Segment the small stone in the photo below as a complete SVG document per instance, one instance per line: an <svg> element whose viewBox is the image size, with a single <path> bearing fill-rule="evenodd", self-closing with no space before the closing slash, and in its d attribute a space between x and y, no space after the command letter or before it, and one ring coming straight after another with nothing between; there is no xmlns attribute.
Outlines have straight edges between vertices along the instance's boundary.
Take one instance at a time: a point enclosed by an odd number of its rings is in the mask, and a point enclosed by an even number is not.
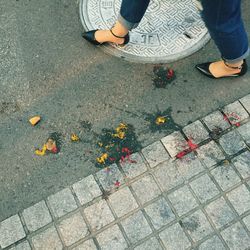
<svg viewBox="0 0 250 250"><path fill-rule="evenodd" d="M77 212L77 213L64 220L60 222L58 226L62 236L64 242L66 246L69 246L81 239L82 239L88 234L88 230L86 225L80 212Z"/></svg>
<svg viewBox="0 0 250 250"><path fill-rule="evenodd" d="M138 211L121 222L121 224L123 227L129 239L132 243L136 243L138 241L142 239L148 235L152 233L152 231L145 218L142 212L140 211Z"/></svg>
<svg viewBox="0 0 250 250"><path fill-rule="evenodd" d="M193 143L198 144L205 140L209 138L209 134L208 132L203 125L199 120L196 121L190 124L183 128L183 132L184 132L188 139L191 139Z"/></svg>
<svg viewBox="0 0 250 250"><path fill-rule="evenodd" d="M152 168L156 166L162 162L163 162L169 159L170 158L167 152L164 147L160 141L158 141L150 145L143 149L142 148L142 152L143 154L150 166Z"/></svg>
<svg viewBox="0 0 250 250"><path fill-rule="evenodd" d="M100 196L101 196L102 193L100 189L93 176L94 175L89 175L89 176L74 184L73 185L74 192L75 192L77 197L81 204L82 205L86 204L87 203Z"/></svg>
<svg viewBox="0 0 250 250"><path fill-rule="evenodd" d="M102 232L96 236L98 242L102 250L108 250L112 249L117 250L123 250L127 248L128 247L126 242L122 234L122 233L117 225L115 225L111 227Z"/></svg>
<svg viewBox="0 0 250 250"><path fill-rule="evenodd" d="M52 222L52 218L51 217L48 209L44 201L42 201L28 208L23 211L23 216L28 229L32 232Z"/></svg>
<svg viewBox="0 0 250 250"><path fill-rule="evenodd" d="M56 230L54 226L52 226L46 230L32 237L32 239L31 239L35 249L42 250L46 249L61 250L63 249L63 247Z"/></svg>
<svg viewBox="0 0 250 250"><path fill-rule="evenodd" d="M4 248L20 240L26 236L22 225L20 219L18 215L15 215L1 222L0 223L0 245L3 249Z"/></svg>

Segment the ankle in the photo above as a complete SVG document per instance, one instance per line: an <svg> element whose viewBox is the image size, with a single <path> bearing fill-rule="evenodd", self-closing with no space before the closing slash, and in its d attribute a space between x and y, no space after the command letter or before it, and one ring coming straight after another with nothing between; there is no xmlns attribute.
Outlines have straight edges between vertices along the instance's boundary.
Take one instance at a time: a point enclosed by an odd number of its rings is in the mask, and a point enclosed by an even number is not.
<svg viewBox="0 0 250 250"><path fill-rule="evenodd" d="M229 69L234 70L241 70L242 69L243 61L242 59L240 62L234 63L228 63L224 61L225 66Z"/></svg>
<svg viewBox="0 0 250 250"><path fill-rule="evenodd" d="M128 33L128 29L121 24L121 23L117 21L113 27L112 26L111 31L114 35L115 36L123 37L127 35Z"/></svg>

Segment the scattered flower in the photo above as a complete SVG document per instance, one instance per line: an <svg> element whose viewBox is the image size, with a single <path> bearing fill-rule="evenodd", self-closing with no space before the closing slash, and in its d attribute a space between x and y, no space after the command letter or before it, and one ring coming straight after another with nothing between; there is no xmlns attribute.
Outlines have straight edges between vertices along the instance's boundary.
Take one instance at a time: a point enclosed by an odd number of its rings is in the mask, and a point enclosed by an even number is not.
<svg viewBox="0 0 250 250"><path fill-rule="evenodd" d="M102 155L102 156L96 159L99 164L105 164L106 159L107 161L108 155L109 154L105 153L103 154Z"/></svg>
<svg viewBox="0 0 250 250"><path fill-rule="evenodd" d="M119 187L120 187L121 184L117 179L114 185L118 188Z"/></svg>
<svg viewBox="0 0 250 250"><path fill-rule="evenodd" d="M32 126L34 126L38 124L40 122L41 118L40 116L35 116L31 118L30 117L29 122L30 122Z"/></svg>
<svg viewBox="0 0 250 250"><path fill-rule="evenodd" d="M167 121L166 117L162 116L158 116L155 121L156 124L159 125L163 124Z"/></svg>
<svg viewBox="0 0 250 250"><path fill-rule="evenodd" d="M71 135L71 141L76 142L80 140L80 138L74 133L72 134Z"/></svg>

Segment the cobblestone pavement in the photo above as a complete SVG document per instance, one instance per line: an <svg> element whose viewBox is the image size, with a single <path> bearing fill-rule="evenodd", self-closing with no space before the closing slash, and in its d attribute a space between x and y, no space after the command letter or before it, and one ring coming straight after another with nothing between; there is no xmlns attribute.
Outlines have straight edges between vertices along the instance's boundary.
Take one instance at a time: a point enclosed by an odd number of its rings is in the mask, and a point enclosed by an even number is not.
<svg viewBox="0 0 250 250"><path fill-rule="evenodd" d="M216 250L224 249L241 250L250 249L250 117L250 95L249 95L185 127L181 131L175 132L152 144L131 156L133 163L126 162L118 166L114 164L109 167L89 176L11 217L0 223L0 243L1 249L21 250L36 249L85 249L132 249L139 250L164 249L179 250L183 249ZM193 144L198 144L198 148L193 147L190 153L179 159L175 157L187 147L187 143L190 138Z"/></svg>

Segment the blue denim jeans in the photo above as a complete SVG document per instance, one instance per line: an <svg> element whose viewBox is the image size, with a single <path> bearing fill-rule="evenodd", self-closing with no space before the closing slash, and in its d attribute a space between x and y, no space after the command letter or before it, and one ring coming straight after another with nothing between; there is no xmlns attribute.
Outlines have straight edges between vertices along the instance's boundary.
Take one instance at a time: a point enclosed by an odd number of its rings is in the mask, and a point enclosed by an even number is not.
<svg viewBox="0 0 250 250"><path fill-rule="evenodd" d="M223 59L229 63L236 63L241 60L246 58L249 54L248 38L244 27L241 15L241 0L201 0L203 7L202 16L211 36L218 48L220 52ZM118 19L128 30L135 28L139 23L144 15L147 9L150 0L122 0L120 12ZM161 0L166 1L168 0Z"/></svg>

